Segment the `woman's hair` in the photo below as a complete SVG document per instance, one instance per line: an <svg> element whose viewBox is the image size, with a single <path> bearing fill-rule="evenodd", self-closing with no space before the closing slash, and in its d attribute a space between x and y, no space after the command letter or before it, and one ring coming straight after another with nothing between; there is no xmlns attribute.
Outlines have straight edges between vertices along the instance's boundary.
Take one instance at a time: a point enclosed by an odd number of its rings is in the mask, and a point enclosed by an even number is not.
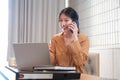
<svg viewBox="0 0 120 80"><path fill-rule="evenodd" d="M68 17L69 17L73 20L72 21L76 22L78 29L78 34L80 32L79 29L79 16L76 11L72 8L70 7L68 7L64 9L60 12L59 17L59 19L61 15L64 14Z"/></svg>

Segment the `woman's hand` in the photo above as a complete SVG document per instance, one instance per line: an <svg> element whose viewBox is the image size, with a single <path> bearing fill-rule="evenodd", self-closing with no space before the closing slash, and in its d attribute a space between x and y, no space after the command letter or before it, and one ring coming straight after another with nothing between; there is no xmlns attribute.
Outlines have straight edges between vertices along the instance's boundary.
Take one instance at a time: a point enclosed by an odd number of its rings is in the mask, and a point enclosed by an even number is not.
<svg viewBox="0 0 120 80"><path fill-rule="evenodd" d="M64 37L64 38L66 45L68 45L72 43L73 42L78 40L78 31L77 24L75 23L71 23L73 24L70 24L68 28L70 29L68 34L70 35L66 37ZM71 32L71 30L72 30L72 31Z"/></svg>
<svg viewBox="0 0 120 80"><path fill-rule="evenodd" d="M74 21L72 24L70 24L69 28L71 28L69 29L73 31L72 32L70 31L72 35L71 38L72 36L73 40L78 40L77 34L78 36L78 30L77 25Z"/></svg>

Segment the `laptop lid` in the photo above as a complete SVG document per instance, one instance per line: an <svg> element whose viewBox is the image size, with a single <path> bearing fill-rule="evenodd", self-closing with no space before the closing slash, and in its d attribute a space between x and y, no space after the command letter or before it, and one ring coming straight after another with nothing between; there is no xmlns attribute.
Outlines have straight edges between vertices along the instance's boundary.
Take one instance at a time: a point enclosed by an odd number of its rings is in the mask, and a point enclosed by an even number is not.
<svg viewBox="0 0 120 80"><path fill-rule="evenodd" d="M13 44L14 54L15 52L16 63L19 70L32 70L33 68L33 66L47 65L51 65L50 61L50 57L49 52L48 43L24 43L22 44Z"/></svg>

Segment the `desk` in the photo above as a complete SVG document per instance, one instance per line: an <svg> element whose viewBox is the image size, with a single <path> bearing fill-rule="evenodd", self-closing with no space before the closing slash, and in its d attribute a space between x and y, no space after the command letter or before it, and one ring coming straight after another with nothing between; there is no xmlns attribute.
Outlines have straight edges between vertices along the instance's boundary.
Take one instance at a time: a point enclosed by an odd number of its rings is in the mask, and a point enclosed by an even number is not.
<svg viewBox="0 0 120 80"><path fill-rule="evenodd" d="M90 75L84 74L82 74L80 80L100 80L99 77ZM0 80L6 80L1 74L0 75Z"/></svg>
<svg viewBox="0 0 120 80"><path fill-rule="evenodd" d="M101 78L97 76L90 75L86 74L81 74L81 78L77 80L118 80L116 79L109 79ZM0 76L0 80L9 80L5 78L4 77L1 73ZM73 80L73 79L72 78L72 80Z"/></svg>
<svg viewBox="0 0 120 80"><path fill-rule="evenodd" d="M81 76L80 80L119 80L117 79L105 78L100 77L91 75L85 74L81 74Z"/></svg>
<svg viewBox="0 0 120 80"><path fill-rule="evenodd" d="M109 79L101 78L97 76L90 75L86 74L81 74L81 75L80 79L77 79L78 80L118 80L116 79ZM4 77L1 73L0 76L0 80L9 80L5 78L5 75ZM73 78L72 80L74 80ZM10 76L11 76L11 75L10 74ZM14 80L15 80L15 79L14 78ZM75 80L76 80L76 79L75 79Z"/></svg>
<svg viewBox="0 0 120 80"><path fill-rule="evenodd" d="M100 78L96 76L89 75L85 74L81 74L81 76L80 80L100 80ZM0 80L8 80L6 79L5 79L0 73Z"/></svg>
<svg viewBox="0 0 120 80"><path fill-rule="evenodd" d="M81 74L81 76L80 80L99 80L101 79L97 76L94 76L86 74Z"/></svg>

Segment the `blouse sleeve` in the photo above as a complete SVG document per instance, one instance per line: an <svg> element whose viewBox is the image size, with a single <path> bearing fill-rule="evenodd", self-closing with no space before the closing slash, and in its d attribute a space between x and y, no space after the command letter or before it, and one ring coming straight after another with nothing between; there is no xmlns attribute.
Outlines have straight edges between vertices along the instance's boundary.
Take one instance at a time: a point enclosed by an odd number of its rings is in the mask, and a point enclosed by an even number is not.
<svg viewBox="0 0 120 80"><path fill-rule="evenodd" d="M55 53L56 55L55 44L55 40L52 38L49 44L49 49L50 57L52 64L52 65L56 65L56 57Z"/></svg>
<svg viewBox="0 0 120 80"><path fill-rule="evenodd" d="M77 41L72 42L68 47L69 47L69 51L71 52L73 59L74 63L76 66L80 66L84 64L85 64L86 60L87 62L88 57L89 43L88 37L87 36L84 40L84 41L81 42Z"/></svg>

